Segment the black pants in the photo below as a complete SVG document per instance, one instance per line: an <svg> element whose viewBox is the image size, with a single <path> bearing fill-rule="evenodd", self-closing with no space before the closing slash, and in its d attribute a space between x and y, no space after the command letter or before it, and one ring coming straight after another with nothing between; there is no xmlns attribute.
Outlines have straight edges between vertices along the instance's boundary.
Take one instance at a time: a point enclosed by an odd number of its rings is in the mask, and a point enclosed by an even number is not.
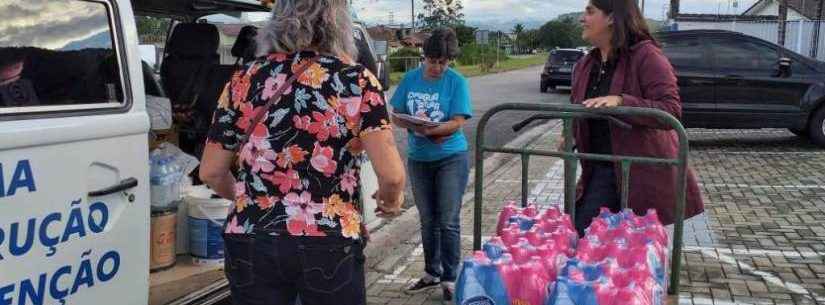
<svg viewBox="0 0 825 305"><path fill-rule="evenodd" d="M341 304L346 305L364 305L366 301L363 241L337 237L309 237L271 236L266 234L248 235L237 235L224 235L226 251L225 270L230 286L234 305L253 305L294 304L298 296L303 305Z"/></svg>
<svg viewBox="0 0 825 305"><path fill-rule="evenodd" d="M585 229L589 226L593 218L599 214L600 208L605 207L609 208L614 213L619 212L621 206L616 180L615 169L611 163L606 163L594 162L591 176L583 195L580 204L576 206L575 223L576 229L580 236L584 236Z"/></svg>

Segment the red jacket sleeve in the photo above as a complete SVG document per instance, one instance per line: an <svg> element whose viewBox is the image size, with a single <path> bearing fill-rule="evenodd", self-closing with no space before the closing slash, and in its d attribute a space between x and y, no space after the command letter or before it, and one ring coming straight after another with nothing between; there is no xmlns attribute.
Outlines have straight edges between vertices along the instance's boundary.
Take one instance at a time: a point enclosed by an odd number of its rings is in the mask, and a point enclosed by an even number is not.
<svg viewBox="0 0 825 305"><path fill-rule="evenodd" d="M628 94L622 94L623 101L622 106L659 109L668 113L679 119L681 119L682 109L676 77L673 69L669 61L661 52L658 48L652 48L640 61L638 80L642 92L642 96L636 96ZM652 128L661 129L673 129L670 125L650 117L626 117L625 120L634 125L639 125Z"/></svg>

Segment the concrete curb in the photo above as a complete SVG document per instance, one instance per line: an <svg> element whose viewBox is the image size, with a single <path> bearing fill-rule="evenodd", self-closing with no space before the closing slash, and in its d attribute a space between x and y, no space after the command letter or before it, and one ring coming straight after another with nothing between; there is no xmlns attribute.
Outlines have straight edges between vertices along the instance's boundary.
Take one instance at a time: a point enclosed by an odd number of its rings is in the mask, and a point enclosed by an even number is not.
<svg viewBox="0 0 825 305"><path fill-rule="evenodd" d="M420 228L419 215L416 207L411 207L400 216L377 227L373 232L371 228L370 240L365 251L367 259L366 266L382 273L392 273L395 265L402 259L403 255L411 251L415 244L404 243L411 239L415 240ZM556 121L549 121L521 134L515 139L506 144L506 146L523 147L538 140L560 124ZM503 166L515 156L496 153L484 160L485 177L496 174ZM465 205L474 199L473 186L471 182L466 189L462 201ZM470 172L470 180L474 179L475 167ZM397 251L403 249L410 251Z"/></svg>

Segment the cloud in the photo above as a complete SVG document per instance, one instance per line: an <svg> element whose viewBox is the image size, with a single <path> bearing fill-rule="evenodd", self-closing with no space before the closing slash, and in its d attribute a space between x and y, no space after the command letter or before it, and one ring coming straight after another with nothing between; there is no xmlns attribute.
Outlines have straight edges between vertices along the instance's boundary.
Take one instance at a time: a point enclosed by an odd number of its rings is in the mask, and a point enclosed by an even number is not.
<svg viewBox="0 0 825 305"><path fill-rule="evenodd" d="M72 2L40 0L15 0L0 2L0 17L3 21L0 25L0 46L31 46L50 49L58 49L72 42L87 38L108 29L108 17L105 10L105 6L99 3L74 1Z"/></svg>

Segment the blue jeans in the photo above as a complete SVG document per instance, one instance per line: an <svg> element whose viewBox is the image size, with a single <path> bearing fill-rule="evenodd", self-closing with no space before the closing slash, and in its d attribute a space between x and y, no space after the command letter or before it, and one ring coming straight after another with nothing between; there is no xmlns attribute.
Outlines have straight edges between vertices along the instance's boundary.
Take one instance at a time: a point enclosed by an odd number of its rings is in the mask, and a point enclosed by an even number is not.
<svg viewBox="0 0 825 305"><path fill-rule="evenodd" d="M343 304L350 305L366 305L366 298L363 241L335 237L309 237L275 236L260 233L255 235L225 234L225 272L230 284L232 303L236 305L252 305L295 304L299 297L301 304L308 305Z"/></svg>
<svg viewBox="0 0 825 305"><path fill-rule="evenodd" d="M422 241L425 257L425 271L430 275L443 281L454 282L456 278L461 256L460 221L460 213L463 195L468 181L469 171L468 152L463 152L435 161L425 162L412 160L408 160L408 169L411 180L414 199L420 215Z"/></svg>

